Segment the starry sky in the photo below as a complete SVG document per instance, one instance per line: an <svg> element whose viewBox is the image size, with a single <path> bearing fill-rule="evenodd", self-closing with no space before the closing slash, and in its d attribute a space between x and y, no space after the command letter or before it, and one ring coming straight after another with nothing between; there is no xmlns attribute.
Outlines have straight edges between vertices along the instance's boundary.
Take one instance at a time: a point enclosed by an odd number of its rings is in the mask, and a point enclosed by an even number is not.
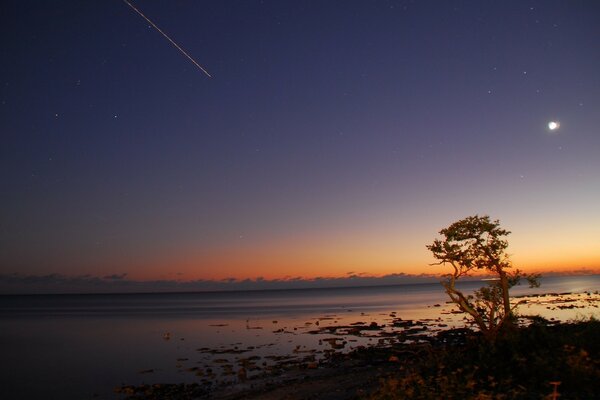
<svg viewBox="0 0 600 400"><path fill-rule="evenodd" d="M123 1L6 1L2 2L0 62L0 273L15 276L116 276L139 280L170 280L277 279L438 273L427 248L442 227L468 215L487 214L511 231L509 251L516 266L527 271L600 271L600 3L596 1L252 1L137 0L132 2L212 75L208 77ZM559 129L549 130L549 121L560 122Z"/></svg>

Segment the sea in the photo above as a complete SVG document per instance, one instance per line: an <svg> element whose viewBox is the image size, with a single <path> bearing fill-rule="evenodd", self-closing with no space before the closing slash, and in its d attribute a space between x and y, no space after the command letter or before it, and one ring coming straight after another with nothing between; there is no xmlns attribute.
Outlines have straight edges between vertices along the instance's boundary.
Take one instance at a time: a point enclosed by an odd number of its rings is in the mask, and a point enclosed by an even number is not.
<svg viewBox="0 0 600 400"><path fill-rule="evenodd" d="M388 325L393 319L432 321L433 330L465 326L464 315L454 312L439 282L390 286L188 293L25 295L0 295L0 399L119 399L114 389L122 385L193 382L206 378L206 371L210 371L210 379L235 382L235 363L242 357L264 360L261 365L265 366L283 358L290 359L309 353L318 360L331 342L323 329L329 326ZM600 290L600 275L582 276L555 276L543 278L541 288L514 287L512 296L529 296L543 294L577 293L584 297ZM590 306L556 308L550 303L536 306L533 302L523 306L521 310L562 321L600 317L599 308ZM368 335L344 338L343 352L360 346L381 345L382 339ZM479 281L464 282L462 289L468 292L482 286Z"/></svg>

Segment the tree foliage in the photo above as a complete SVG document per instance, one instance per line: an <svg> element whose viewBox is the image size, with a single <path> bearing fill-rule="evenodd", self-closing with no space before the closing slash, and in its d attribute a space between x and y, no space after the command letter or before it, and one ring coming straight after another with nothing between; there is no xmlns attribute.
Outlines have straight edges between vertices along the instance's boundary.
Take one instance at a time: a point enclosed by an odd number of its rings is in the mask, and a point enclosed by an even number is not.
<svg viewBox="0 0 600 400"><path fill-rule="evenodd" d="M452 224L439 232L443 239L435 239L433 243L427 247L438 261L432 265L448 265L452 267L451 273L445 275L442 284L450 298L458 307L461 311L469 315L484 335L490 339L494 339L500 330L513 324L514 319L514 306L510 303L509 289L518 283L523 278L527 278L531 286L539 286L537 275L526 275L517 270L510 271L512 266L506 251L508 244L506 238L511 232L501 228L498 220L492 221L489 216L480 216L476 215L467 217ZM488 273L494 277L487 285L475 291L473 295L466 295L456 287L458 280L477 271Z"/></svg>

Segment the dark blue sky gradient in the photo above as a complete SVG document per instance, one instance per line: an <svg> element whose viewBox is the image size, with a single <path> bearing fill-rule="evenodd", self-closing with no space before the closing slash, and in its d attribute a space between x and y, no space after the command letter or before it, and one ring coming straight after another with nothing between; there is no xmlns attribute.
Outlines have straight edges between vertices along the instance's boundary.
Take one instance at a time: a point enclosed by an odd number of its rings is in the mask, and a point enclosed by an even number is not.
<svg viewBox="0 0 600 400"><path fill-rule="evenodd" d="M105 1L3 2L1 22L0 178L1 184L0 266L5 273L128 274L148 278L172 276L146 266L160 259L165 269L171 256L189 253L196 266L171 271L189 279L235 276L286 276L285 258L273 259L255 270L227 269L202 252L224 251L246 257L248 249L272 250L281 244L291 259L305 252L304 246L335 249L363 244L373 252L391 251L384 268L376 261L359 265L361 272L380 273L425 270L430 259L424 247L439 229L458 218L475 213L491 214L515 233L516 248L522 251L539 239L552 248L565 238L592 243L600 237L600 173L600 3L593 1L313 1L134 1L135 5L185 49L214 76L209 79L121 0ZM571 266L600 268L600 252L591 252ZM557 134L546 129L550 119L562 122ZM580 245L565 242L567 254L577 254ZM346 270L340 265L321 274L335 276Z"/></svg>

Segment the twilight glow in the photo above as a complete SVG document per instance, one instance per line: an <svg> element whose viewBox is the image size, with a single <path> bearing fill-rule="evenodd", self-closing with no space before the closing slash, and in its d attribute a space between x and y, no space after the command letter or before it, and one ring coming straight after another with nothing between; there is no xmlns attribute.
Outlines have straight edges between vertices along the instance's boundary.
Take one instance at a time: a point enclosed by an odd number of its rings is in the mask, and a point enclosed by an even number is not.
<svg viewBox="0 0 600 400"><path fill-rule="evenodd" d="M124 3L48 2L33 7L13 0L2 17L3 29L16 39L5 45L0 63L1 177L0 273L21 276L125 276L138 280L173 280L274 279L440 273L426 247L444 226L468 215L487 214L511 231L509 251L516 267L527 271L600 272L600 112L599 4L592 2L390 2L136 2L138 8L210 72L210 79Z"/></svg>

